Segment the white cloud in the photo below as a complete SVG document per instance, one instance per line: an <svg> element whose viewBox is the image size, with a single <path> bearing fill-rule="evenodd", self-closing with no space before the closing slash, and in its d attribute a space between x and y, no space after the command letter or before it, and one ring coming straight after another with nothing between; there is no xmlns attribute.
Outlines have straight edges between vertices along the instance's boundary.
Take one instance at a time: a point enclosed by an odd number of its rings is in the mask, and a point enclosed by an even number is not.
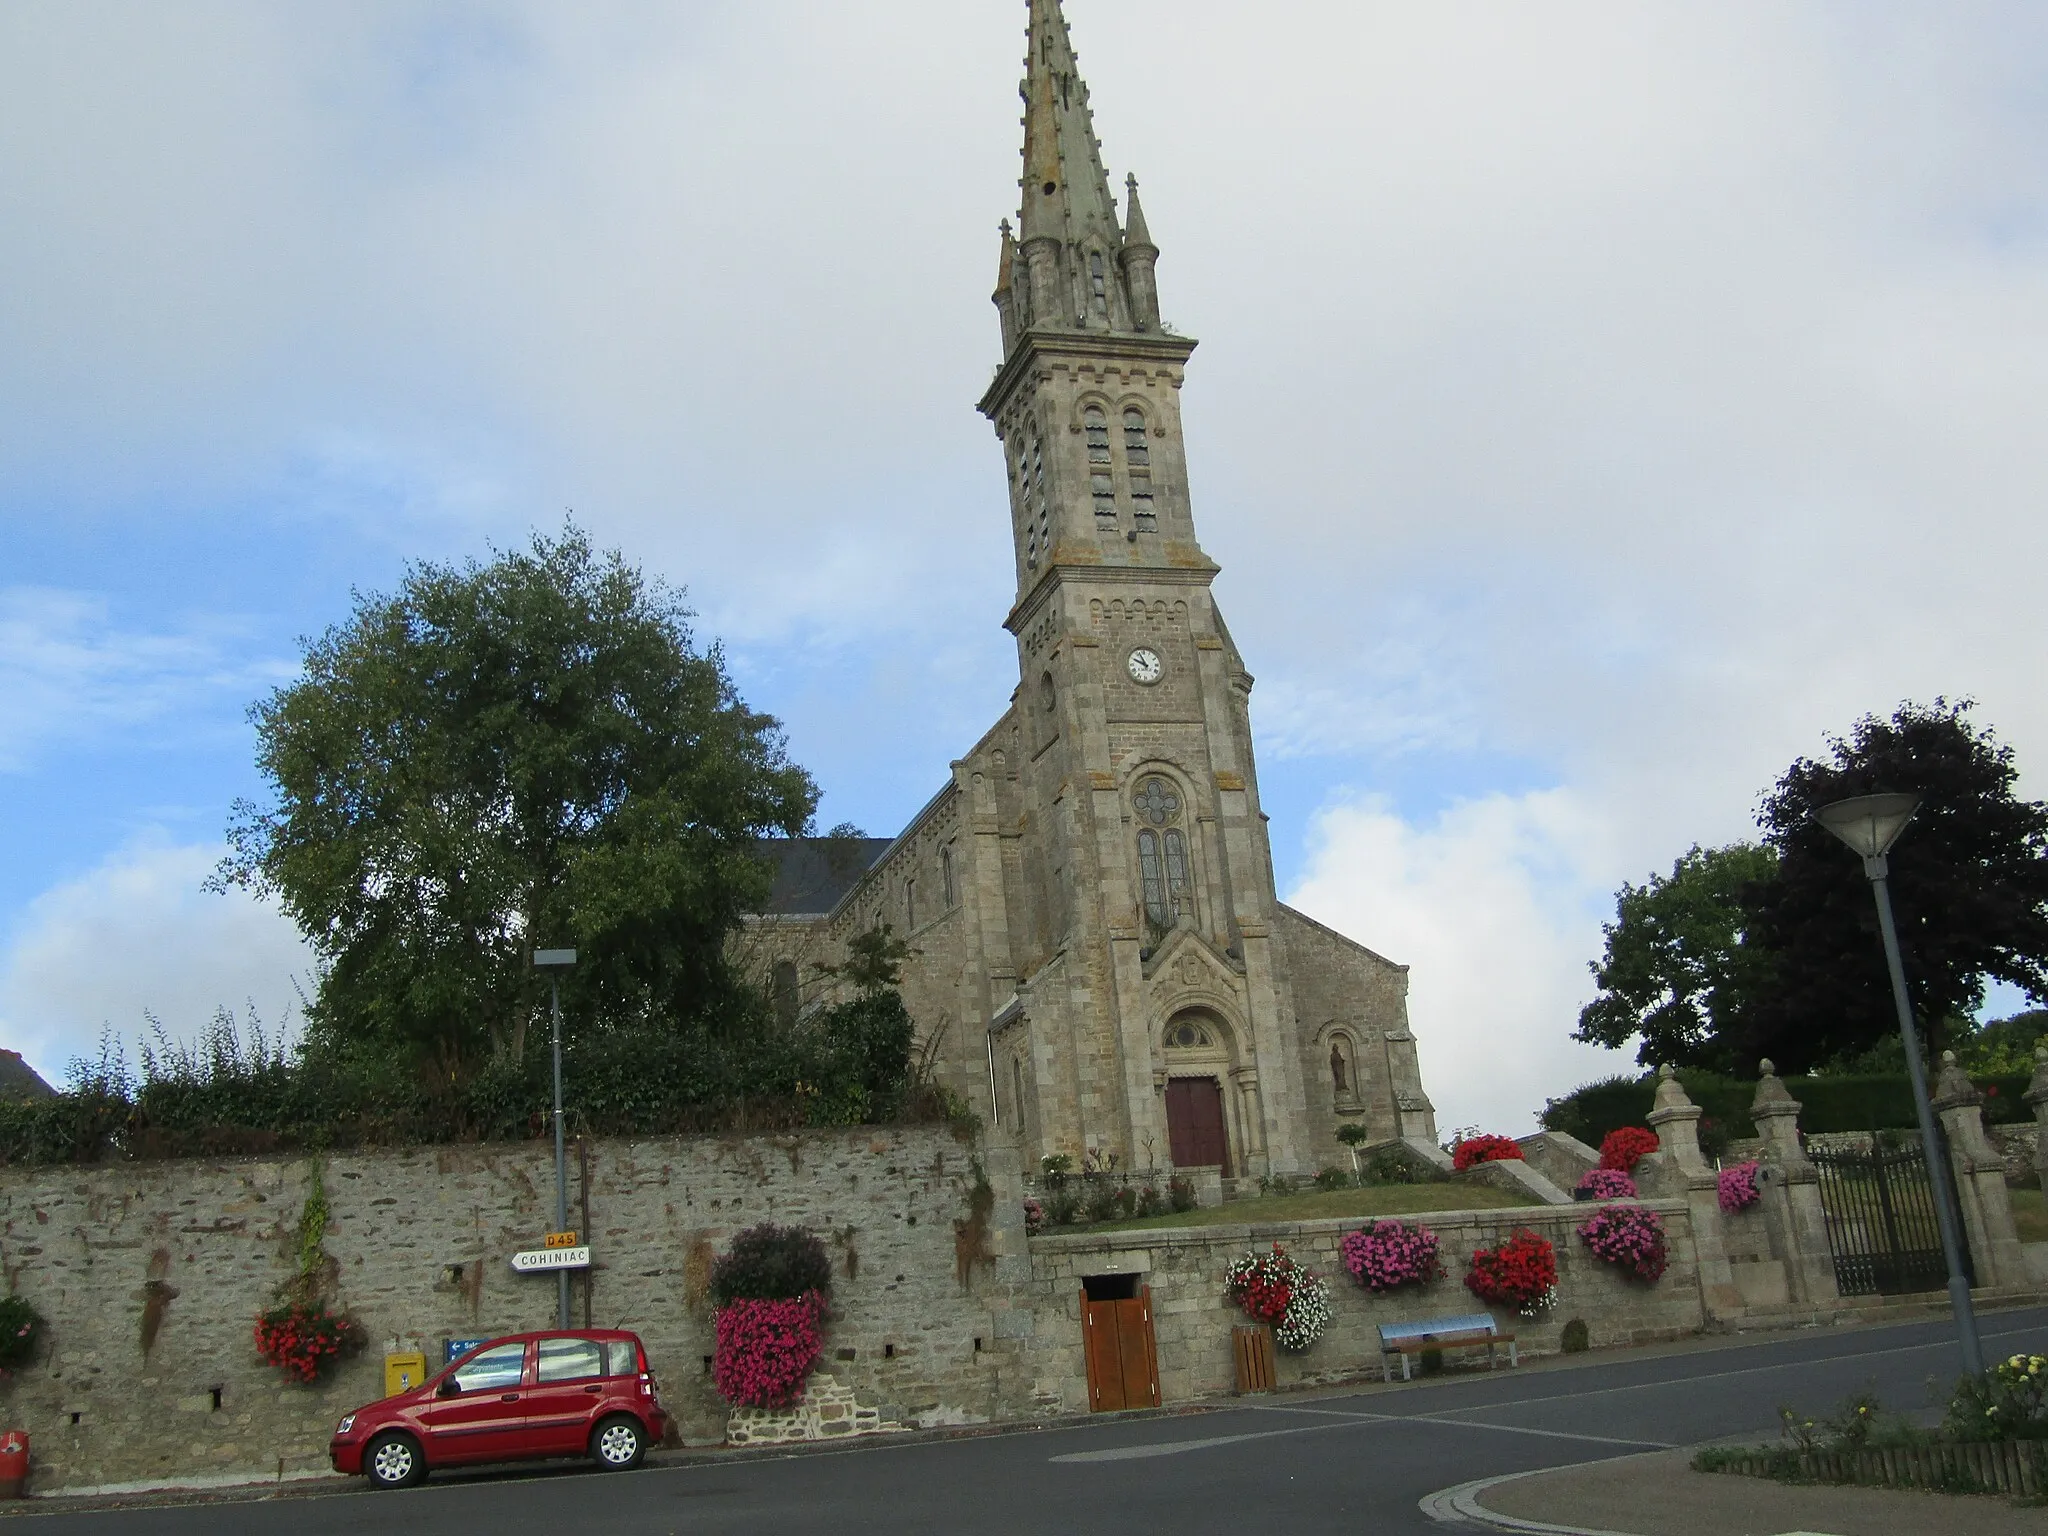
<svg viewBox="0 0 2048 1536"><path fill-rule="evenodd" d="M1597 813L1568 791L1553 790L1462 800L1422 826L1409 823L1373 797L1335 806L1319 814L1312 830L1313 852L1303 879L1286 899L1301 910L1411 966L1408 1004L1424 1074L1443 1131L1465 1125L1516 1136L1532 1130L1543 1101L1596 1077L1635 1070L1631 1056L1573 1042L1567 1037L1592 989L1585 962L1599 951L1601 919L1611 913L1613 838Z"/></svg>
<svg viewBox="0 0 2048 1536"><path fill-rule="evenodd" d="M0 960L0 1040L21 1051L46 1078L59 1082L71 1058L93 1055L104 1028L131 1045L146 1031L145 1012L156 1015L174 1038L192 1038L222 1006L245 1018L250 1008L272 1032L297 1013L296 983L312 991L312 958L293 926L273 908L239 891L217 896L200 889L225 848L145 839L122 849L88 872L42 893L29 903Z"/></svg>
<svg viewBox="0 0 2048 1536"><path fill-rule="evenodd" d="M290 670L281 665L232 655L234 637L221 622L194 622L168 632L150 633L124 629L115 623L106 602L93 594L12 586L0 590L0 672L7 684L0 692L0 772L24 770L49 743L164 721L223 695L244 700L262 683L280 680Z"/></svg>

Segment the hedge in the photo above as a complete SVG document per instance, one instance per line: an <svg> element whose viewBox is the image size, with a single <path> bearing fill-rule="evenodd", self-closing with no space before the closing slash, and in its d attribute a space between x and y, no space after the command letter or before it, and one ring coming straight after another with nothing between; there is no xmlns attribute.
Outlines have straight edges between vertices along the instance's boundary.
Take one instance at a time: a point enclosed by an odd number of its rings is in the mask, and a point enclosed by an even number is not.
<svg viewBox="0 0 2048 1536"><path fill-rule="evenodd" d="M189 1058L134 1085L119 1064L85 1072L74 1091L35 1101L0 1101L0 1164L90 1162L111 1159L533 1138L550 1134L551 1056L544 1039L529 1040L522 1060L503 1058L449 1084L370 1052L351 1057L321 1054L195 1063ZM571 1133L617 1136L779 1129L949 1117L957 1111L944 1095L911 1082L912 1025L897 993L871 993L820 1013L792 1033L646 1027L598 1032L564 1041L565 1108Z"/></svg>

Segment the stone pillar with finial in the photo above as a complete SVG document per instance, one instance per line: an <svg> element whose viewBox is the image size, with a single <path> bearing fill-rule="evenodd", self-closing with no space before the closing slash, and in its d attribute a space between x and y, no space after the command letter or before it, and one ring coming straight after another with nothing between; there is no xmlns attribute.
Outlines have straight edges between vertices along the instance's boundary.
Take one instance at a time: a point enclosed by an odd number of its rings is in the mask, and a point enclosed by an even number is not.
<svg viewBox="0 0 2048 1536"><path fill-rule="evenodd" d="M1759 1063L1760 1078L1750 1112L1763 1142L1761 1184L1766 1218L1774 1250L1785 1266L1788 1289L1794 1302L1815 1305L1836 1301L1840 1296L1820 1193L1818 1172L1799 1139L1798 1121L1801 1105L1791 1097L1768 1058Z"/></svg>
<svg viewBox="0 0 2048 1536"><path fill-rule="evenodd" d="M2033 1161L2041 1187L2048 1191L2048 1044L2037 1044L2035 1048L2033 1076L2029 1087L2024 1096L2025 1102L2032 1108L2037 1124L2037 1137Z"/></svg>
<svg viewBox="0 0 2048 1536"><path fill-rule="evenodd" d="M1710 1321L1739 1317L1745 1309L1728 1254L1723 1214L1719 1206L1717 1172L1707 1164L1698 1141L1698 1123L1704 1112L1689 1100L1670 1063L1659 1068L1659 1083L1648 1122L1658 1135L1665 1178L1680 1185L1688 1205L1696 1255L1702 1305Z"/></svg>
<svg viewBox="0 0 2048 1536"><path fill-rule="evenodd" d="M1945 1051L1931 1104L1945 1131L1964 1231L1973 1261L1975 1287L2018 1287L2027 1283L2027 1269L2014 1222L2002 1155L1991 1144L1982 1124L1981 1096L1959 1065L1953 1051Z"/></svg>

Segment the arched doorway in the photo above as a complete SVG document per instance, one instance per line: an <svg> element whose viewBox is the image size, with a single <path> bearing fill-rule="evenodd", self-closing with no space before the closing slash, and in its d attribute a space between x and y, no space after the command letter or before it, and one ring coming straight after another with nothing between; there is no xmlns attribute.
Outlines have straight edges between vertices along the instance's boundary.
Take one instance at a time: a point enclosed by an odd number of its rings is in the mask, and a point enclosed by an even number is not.
<svg viewBox="0 0 2048 1536"><path fill-rule="evenodd" d="M1175 1168L1220 1167L1227 1177L1233 1169L1224 1086L1233 1064L1227 1031L1221 1020L1205 1012L1190 1012L1176 1016L1167 1026L1163 1041L1167 1075L1164 1092L1170 1158Z"/></svg>

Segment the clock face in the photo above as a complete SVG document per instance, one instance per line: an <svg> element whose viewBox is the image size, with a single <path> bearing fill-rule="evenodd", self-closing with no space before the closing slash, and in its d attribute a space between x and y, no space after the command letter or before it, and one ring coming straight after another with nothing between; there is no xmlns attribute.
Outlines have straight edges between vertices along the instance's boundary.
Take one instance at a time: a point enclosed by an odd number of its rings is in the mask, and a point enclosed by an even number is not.
<svg viewBox="0 0 2048 1536"><path fill-rule="evenodd" d="M1157 652L1147 647L1140 647L1131 651L1127 659L1127 668L1131 677L1140 684L1149 685L1157 683L1163 676L1163 662Z"/></svg>

